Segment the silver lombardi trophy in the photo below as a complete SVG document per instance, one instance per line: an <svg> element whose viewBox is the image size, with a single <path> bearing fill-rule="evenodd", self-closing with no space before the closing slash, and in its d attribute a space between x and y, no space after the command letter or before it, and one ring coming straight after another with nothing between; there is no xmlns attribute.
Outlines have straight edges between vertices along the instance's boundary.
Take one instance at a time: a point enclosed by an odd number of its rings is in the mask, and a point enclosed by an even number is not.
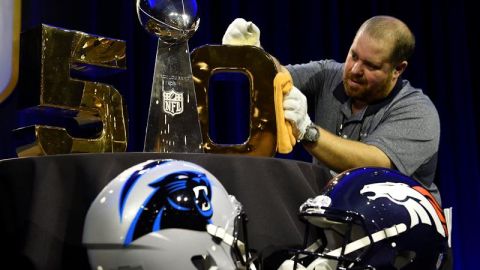
<svg viewBox="0 0 480 270"><path fill-rule="evenodd" d="M197 5L195 0L137 0L136 5L139 20L142 26L150 33L158 37L158 41L154 76L152 85L150 105L144 147L144 152L202 152L202 137L198 117L195 89L193 83L188 40L196 31L199 25Z"/></svg>

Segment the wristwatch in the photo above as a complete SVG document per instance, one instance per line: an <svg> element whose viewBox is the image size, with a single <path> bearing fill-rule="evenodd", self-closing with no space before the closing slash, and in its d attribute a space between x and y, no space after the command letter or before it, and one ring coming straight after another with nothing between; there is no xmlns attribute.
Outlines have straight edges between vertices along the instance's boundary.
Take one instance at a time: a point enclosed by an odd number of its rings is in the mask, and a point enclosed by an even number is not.
<svg viewBox="0 0 480 270"><path fill-rule="evenodd" d="M317 142L320 136L320 133L318 128L312 123L308 126L307 127L303 137L301 141L304 142L313 143Z"/></svg>

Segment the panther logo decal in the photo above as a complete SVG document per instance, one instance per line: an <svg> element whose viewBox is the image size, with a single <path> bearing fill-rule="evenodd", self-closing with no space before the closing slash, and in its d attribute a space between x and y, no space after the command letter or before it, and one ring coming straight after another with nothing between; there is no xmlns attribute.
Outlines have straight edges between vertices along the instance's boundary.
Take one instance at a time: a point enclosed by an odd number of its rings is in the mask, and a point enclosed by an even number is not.
<svg viewBox="0 0 480 270"><path fill-rule="evenodd" d="M412 228L420 223L425 224L432 225L432 220L438 233L445 237L448 234L446 225L446 221L440 206L427 190L420 186L411 187L407 184L401 183L383 182L385 183L378 183L365 185L359 193L371 200L375 200L379 198L386 198L396 204L404 206L409 213L411 222L410 228Z"/></svg>
<svg viewBox="0 0 480 270"><path fill-rule="evenodd" d="M173 172L161 177L147 185L153 189L139 209L129 228L125 238L124 244L127 245L144 235L160 230L170 228L177 228L202 231L206 231L206 225L212 222L210 219L213 214L213 209L211 205L212 194L210 182L206 175L202 172L191 170ZM123 212L128 195L136 182L144 172L140 171L133 175L125 182L120 199L120 217L122 217ZM146 170L154 166L151 164L146 164Z"/></svg>

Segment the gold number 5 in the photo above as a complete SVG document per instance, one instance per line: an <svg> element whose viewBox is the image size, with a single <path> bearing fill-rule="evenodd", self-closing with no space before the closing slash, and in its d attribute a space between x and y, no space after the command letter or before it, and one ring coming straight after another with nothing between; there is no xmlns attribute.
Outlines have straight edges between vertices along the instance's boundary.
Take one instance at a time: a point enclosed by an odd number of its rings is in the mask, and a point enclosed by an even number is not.
<svg viewBox="0 0 480 270"><path fill-rule="evenodd" d="M32 138L17 146L17 156L28 156L94 152L122 152L126 150L127 143L126 116L123 106L122 96L113 86L101 83L70 78L71 71L83 73L95 68L126 69L125 45L124 41L95 36L81 32L62 29L42 24L40 31L40 59L40 100L38 105L34 108L38 113L49 109L65 112L78 124L95 121L101 123L101 130L93 137L84 138L71 136L66 128L51 125L39 124L17 128L15 132L18 138ZM30 40L22 38L22 45Z"/></svg>

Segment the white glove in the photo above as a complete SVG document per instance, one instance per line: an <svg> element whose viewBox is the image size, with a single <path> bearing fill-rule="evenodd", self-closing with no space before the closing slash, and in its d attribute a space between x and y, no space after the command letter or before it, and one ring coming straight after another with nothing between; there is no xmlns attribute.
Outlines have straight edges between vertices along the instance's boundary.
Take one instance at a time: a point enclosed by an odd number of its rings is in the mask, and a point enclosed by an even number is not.
<svg viewBox="0 0 480 270"><path fill-rule="evenodd" d="M286 119L292 124L293 128L293 134L297 140L303 139L306 129L312 122L307 112L307 101L306 96L302 94L300 90L294 86L283 98L283 106L285 119Z"/></svg>
<svg viewBox="0 0 480 270"><path fill-rule="evenodd" d="M229 25L224 35L222 40L222 44L227 45L251 45L261 47L260 42L260 31L258 27L251 21L247 22L244 18L237 18Z"/></svg>

